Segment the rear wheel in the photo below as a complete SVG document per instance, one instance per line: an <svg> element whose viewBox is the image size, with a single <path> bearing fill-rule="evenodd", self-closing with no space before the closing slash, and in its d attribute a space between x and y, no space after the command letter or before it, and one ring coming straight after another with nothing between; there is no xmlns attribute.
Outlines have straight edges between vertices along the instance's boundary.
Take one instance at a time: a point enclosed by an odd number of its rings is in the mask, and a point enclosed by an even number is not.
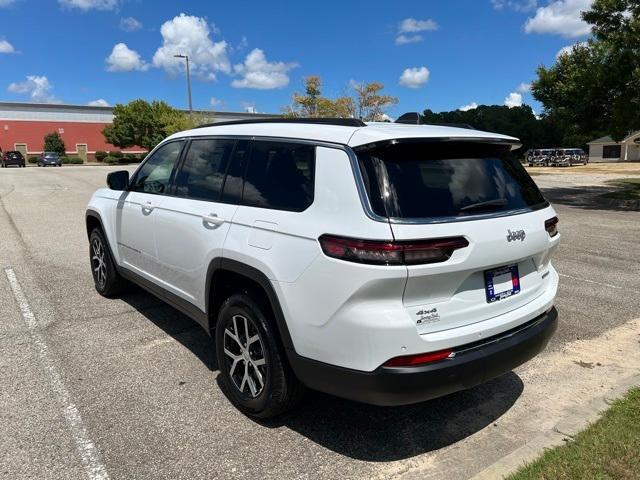
<svg viewBox="0 0 640 480"><path fill-rule="evenodd" d="M90 235L90 257L92 272L96 290L102 295L106 297L112 297L121 291L126 281L119 275L117 271L107 243L103 233L99 228L95 228Z"/></svg>
<svg viewBox="0 0 640 480"><path fill-rule="evenodd" d="M216 352L220 373L221 387L228 398L240 411L252 416L262 418L271 418L293 408L301 397L303 389L287 362L283 349L279 343L278 333L266 317L268 313L246 294L236 294L227 299L221 307L216 326L215 338Z"/></svg>

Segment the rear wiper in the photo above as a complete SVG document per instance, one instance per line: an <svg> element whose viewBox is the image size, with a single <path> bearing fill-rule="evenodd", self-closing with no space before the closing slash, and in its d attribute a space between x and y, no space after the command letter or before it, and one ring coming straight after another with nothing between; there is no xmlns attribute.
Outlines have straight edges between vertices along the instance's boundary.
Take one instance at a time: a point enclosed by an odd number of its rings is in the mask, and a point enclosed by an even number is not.
<svg viewBox="0 0 640 480"><path fill-rule="evenodd" d="M502 198L501 199L497 199L471 204L461 208L459 212L466 212L478 210L489 210L498 209L507 205L507 200Z"/></svg>

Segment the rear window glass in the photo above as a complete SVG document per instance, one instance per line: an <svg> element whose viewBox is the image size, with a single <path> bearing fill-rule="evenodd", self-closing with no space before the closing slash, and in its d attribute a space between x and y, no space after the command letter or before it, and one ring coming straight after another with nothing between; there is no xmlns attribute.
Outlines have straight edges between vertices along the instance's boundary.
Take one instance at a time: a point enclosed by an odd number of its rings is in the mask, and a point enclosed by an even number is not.
<svg viewBox="0 0 640 480"><path fill-rule="evenodd" d="M246 205L274 209L301 212L313 203L314 187L315 147L311 145L281 142L261 141L254 141L246 174L243 193L243 203Z"/></svg>
<svg viewBox="0 0 640 480"><path fill-rule="evenodd" d="M452 217L462 217L529 208L541 208L548 205L537 187L519 162L509 157L509 147L481 144L444 142L440 143L405 143L369 148L361 148L356 151L365 185L373 210L377 215L406 219L418 219Z"/></svg>

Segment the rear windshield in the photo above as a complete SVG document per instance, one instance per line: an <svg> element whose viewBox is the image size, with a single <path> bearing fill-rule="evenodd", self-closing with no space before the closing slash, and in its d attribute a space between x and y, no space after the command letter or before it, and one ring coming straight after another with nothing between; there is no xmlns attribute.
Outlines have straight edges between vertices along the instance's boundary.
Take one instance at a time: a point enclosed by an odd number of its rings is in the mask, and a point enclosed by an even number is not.
<svg viewBox="0 0 640 480"><path fill-rule="evenodd" d="M420 219L468 216L508 212L513 210L543 208L548 204L533 181L519 162L509 157L509 147L492 145L455 142L434 143L406 143L360 148L356 150L362 175L372 208L376 214L393 218L408 219Z"/></svg>

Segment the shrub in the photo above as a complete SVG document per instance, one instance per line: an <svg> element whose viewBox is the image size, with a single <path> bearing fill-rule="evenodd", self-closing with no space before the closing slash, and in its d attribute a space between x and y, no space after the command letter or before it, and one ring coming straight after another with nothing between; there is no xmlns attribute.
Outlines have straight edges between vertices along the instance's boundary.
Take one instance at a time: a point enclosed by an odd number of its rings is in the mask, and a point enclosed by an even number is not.
<svg viewBox="0 0 640 480"><path fill-rule="evenodd" d="M31 156L29 157L28 158L28 163L32 164L36 164L39 158L38 156Z"/></svg>
<svg viewBox="0 0 640 480"><path fill-rule="evenodd" d="M127 153L126 152L125 157L129 162L134 162L138 160L138 158L136 155L136 154L131 153Z"/></svg>
<svg viewBox="0 0 640 480"><path fill-rule="evenodd" d="M43 151L48 152L56 152L61 156L65 156L65 145L63 140L60 134L56 131L51 133L44 136L44 142Z"/></svg>
<svg viewBox="0 0 640 480"><path fill-rule="evenodd" d="M150 152L144 152L140 154L139 153L138 157L140 161L144 160L148 154Z"/></svg>
<svg viewBox="0 0 640 480"><path fill-rule="evenodd" d="M70 164L83 164L84 162L82 158L78 157L69 157L68 162Z"/></svg>
<svg viewBox="0 0 640 480"><path fill-rule="evenodd" d="M111 165L117 164L118 163L118 159L114 157L109 155L104 159L104 163Z"/></svg>
<svg viewBox="0 0 640 480"><path fill-rule="evenodd" d="M62 164L69 164L70 162L70 161L69 157L65 156L60 156L60 160Z"/></svg>
<svg viewBox="0 0 640 480"><path fill-rule="evenodd" d="M110 151L108 155L116 158L123 158L124 155L123 152L119 151Z"/></svg>
<svg viewBox="0 0 640 480"><path fill-rule="evenodd" d="M104 151L96 151L95 154L95 159L100 162L101 162L108 156L108 152Z"/></svg>

